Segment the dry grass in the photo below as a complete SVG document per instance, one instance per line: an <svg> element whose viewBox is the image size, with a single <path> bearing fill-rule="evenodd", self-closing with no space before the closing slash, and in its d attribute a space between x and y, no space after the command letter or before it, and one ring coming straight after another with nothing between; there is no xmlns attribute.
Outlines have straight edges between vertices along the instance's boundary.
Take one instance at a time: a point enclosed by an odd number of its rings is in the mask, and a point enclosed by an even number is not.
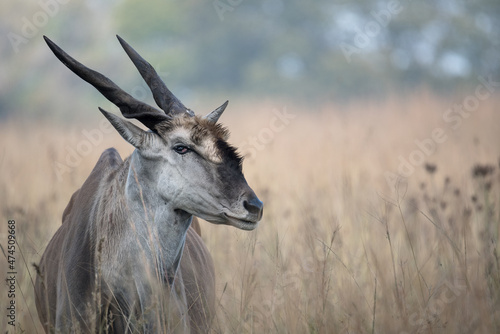
<svg viewBox="0 0 500 334"><path fill-rule="evenodd" d="M241 146L250 156L244 163L246 179L265 203L265 216L258 229L250 233L223 226L202 225L204 238L215 260L217 279L218 313L214 323L214 333L492 333L500 332L500 267L497 248L500 224L500 126L499 99L493 97L480 103L479 107L454 130L443 119L443 114L455 103L462 103L464 96L446 100L423 93L406 99L395 98L376 103L362 102L346 106L330 105L320 110L301 110L285 103L268 102L251 108L237 102L222 120L232 131L232 142ZM57 126L13 122L0 124L0 141L3 147L0 153L0 208L4 222L0 227L2 247L6 245L7 219L15 219L18 242L16 303L18 327L15 331L7 325L3 311L0 331L41 333L33 298L34 269L31 264L38 261L46 245L59 225L62 212L71 195L82 183L105 148L115 145L124 157L132 151L116 133L103 134L102 144L94 145L78 165L64 173L60 182L53 167L54 161L65 162L69 148L75 149L85 138L77 126L64 129ZM405 159L426 157L409 176L389 185L386 180L387 172L397 173L401 155ZM428 154L415 153L419 148L415 142L430 138L436 128L445 129L447 138ZM294 117L283 127L272 111L286 109ZM2 291L0 309L5 310L9 298ZM0 275L6 277L6 262L2 260ZM96 122L85 129L99 128Z"/></svg>

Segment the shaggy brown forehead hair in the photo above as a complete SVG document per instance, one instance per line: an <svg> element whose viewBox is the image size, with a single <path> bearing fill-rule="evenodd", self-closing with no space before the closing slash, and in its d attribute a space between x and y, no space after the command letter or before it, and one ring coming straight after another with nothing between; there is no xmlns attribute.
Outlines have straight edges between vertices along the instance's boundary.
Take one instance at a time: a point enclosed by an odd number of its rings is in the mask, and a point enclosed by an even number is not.
<svg viewBox="0 0 500 334"><path fill-rule="evenodd" d="M229 164L233 167L241 171L243 159L241 155L237 153L237 149L228 143L229 133L228 129L220 124L212 122L198 116L180 115L169 120L162 122L155 126L155 130L161 137L166 138L170 132L178 128L186 128L190 133L190 138L194 144L199 145L201 144L203 140L212 138L219 155L224 163Z"/></svg>

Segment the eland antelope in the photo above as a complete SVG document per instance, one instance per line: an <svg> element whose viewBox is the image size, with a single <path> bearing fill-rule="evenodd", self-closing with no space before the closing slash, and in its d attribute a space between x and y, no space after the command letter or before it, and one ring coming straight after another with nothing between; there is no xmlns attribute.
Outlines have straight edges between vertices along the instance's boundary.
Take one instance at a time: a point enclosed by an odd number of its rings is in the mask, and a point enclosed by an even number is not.
<svg viewBox="0 0 500 334"><path fill-rule="evenodd" d="M155 101L162 111L135 99L102 74L88 68L71 57L45 36L46 43L59 60L78 76L92 85L119 108L124 117L137 119L150 130L145 130L111 113L99 108L102 113L124 139L136 148L124 162L114 148L104 151L87 180L72 196L62 216L62 224L49 243L37 268L35 291L38 314L46 332L67 333L71 332L154 333L206 333L210 328L215 309L215 278L213 261L196 228L196 216L215 224L226 224L245 230L254 230L262 217L263 204L248 185L242 173L242 159L228 142L228 131L217 122L229 102L227 102L204 117L197 116L173 95L150 64L146 61L122 39L117 36L120 43L152 91Z"/></svg>

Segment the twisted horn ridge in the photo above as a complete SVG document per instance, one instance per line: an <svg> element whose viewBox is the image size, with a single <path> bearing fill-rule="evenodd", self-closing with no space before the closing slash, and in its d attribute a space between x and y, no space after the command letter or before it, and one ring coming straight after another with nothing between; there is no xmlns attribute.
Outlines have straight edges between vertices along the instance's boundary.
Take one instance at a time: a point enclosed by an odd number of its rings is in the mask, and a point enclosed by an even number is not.
<svg viewBox="0 0 500 334"><path fill-rule="evenodd" d="M120 88L113 82L105 76L83 65L70 56L48 38L45 35L44 38L49 47L58 59L67 67L81 78L93 86L105 97L119 108L124 117L129 118L134 118L138 120L150 129L154 129L157 124L172 117L134 98Z"/></svg>
<svg viewBox="0 0 500 334"><path fill-rule="evenodd" d="M181 103L167 87L165 83L161 79L151 64L144 59L126 42L119 36L117 34L117 38L125 51L134 64L141 75L149 87L157 104L166 114L173 113L183 113L187 112L187 108Z"/></svg>

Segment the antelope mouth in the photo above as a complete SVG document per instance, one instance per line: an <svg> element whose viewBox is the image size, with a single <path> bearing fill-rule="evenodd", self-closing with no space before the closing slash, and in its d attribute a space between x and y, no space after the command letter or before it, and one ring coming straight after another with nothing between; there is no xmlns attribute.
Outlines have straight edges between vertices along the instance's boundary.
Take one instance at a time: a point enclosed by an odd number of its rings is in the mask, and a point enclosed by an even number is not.
<svg viewBox="0 0 500 334"><path fill-rule="evenodd" d="M252 221L227 215L229 214L223 213L224 217L230 225L243 230L251 230L255 229L258 225L258 221Z"/></svg>

